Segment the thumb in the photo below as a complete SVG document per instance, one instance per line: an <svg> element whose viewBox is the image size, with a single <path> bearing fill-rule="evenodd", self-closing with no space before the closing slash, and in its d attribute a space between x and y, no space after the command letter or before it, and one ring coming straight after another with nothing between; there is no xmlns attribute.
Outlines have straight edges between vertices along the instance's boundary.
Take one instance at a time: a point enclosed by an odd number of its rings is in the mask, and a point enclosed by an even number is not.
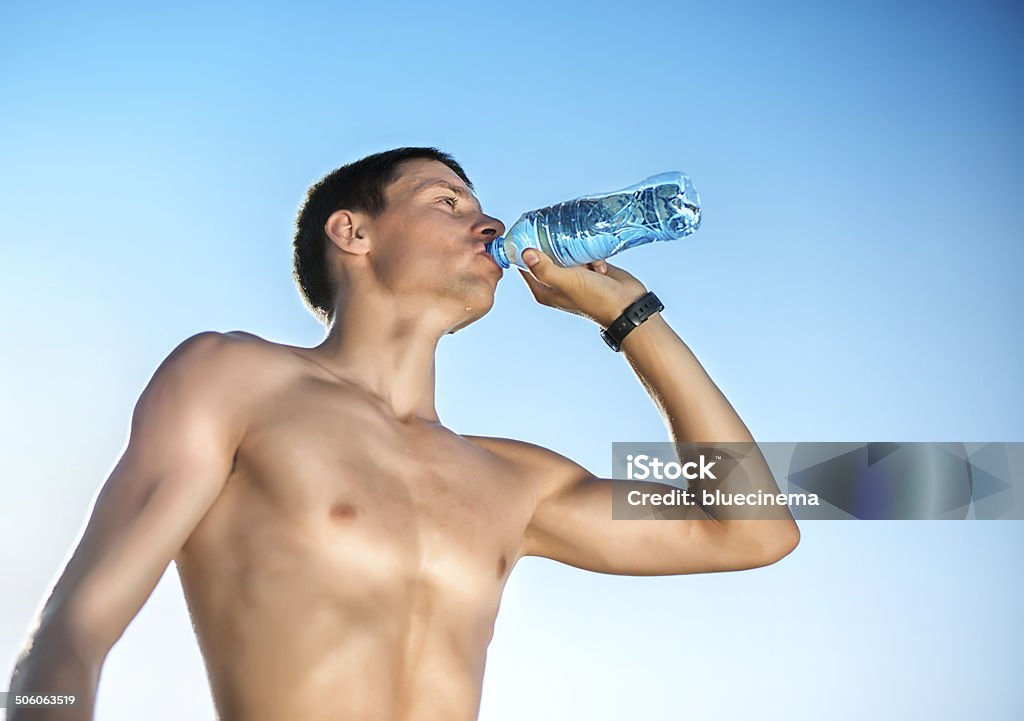
<svg viewBox="0 0 1024 721"><path fill-rule="evenodd" d="M555 265L554 261L549 256L534 248L527 248L521 254L522 259L527 266L534 277L543 282L548 282L556 275L561 268Z"/></svg>
<svg viewBox="0 0 1024 721"><path fill-rule="evenodd" d="M521 256L524 262L528 267L532 268L541 262L541 253L535 249L531 248L527 248L522 252Z"/></svg>

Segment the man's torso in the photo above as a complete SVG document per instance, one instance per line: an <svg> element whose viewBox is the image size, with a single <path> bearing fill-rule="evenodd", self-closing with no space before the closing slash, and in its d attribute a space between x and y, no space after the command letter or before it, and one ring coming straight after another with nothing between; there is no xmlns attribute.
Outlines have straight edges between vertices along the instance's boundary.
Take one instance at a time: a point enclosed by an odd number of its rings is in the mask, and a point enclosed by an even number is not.
<svg viewBox="0 0 1024 721"><path fill-rule="evenodd" d="M397 421L380 399L332 375L297 348L274 344L247 334L231 334L231 342L248 344L247 367L239 369L238 385L248 424L224 489L176 559L222 721L257 721L282 718L409 721L476 718L486 653L504 584L519 557L523 535L535 502L535 493L516 470L507 447L501 440L460 436L434 423Z"/></svg>

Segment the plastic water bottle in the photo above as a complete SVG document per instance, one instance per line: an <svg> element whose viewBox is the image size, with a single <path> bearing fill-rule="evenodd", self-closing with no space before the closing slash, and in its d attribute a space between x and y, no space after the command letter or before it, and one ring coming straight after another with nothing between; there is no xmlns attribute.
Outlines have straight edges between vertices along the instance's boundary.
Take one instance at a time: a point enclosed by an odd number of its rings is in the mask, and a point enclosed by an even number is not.
<svg viewBox="0 0 1024 721"><path fill-rule="evenodd" d="M549 255L559 266L573 266L607 258L629 248L655 241L675 240L691 234L699 228L701 213L699 197L688 176L677 170L652 176L632 186L613 192L586 196L523 214L503 237L489 242L486 249L503 269L514 265L527 268L521 257L522 250L535 248Z"/></svg>

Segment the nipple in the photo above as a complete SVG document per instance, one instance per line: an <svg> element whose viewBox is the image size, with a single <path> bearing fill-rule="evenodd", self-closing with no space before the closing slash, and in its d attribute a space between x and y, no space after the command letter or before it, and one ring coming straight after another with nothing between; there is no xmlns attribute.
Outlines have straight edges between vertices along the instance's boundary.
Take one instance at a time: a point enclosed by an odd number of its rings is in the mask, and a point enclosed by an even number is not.
<svg viewBox="0 0 1024 721"><path fill-rule="evenodd" d="M330 510L330 517L336 521L348 521L354 518L358 512L357 508L352 504L341 502L333 504Z"/></svg>

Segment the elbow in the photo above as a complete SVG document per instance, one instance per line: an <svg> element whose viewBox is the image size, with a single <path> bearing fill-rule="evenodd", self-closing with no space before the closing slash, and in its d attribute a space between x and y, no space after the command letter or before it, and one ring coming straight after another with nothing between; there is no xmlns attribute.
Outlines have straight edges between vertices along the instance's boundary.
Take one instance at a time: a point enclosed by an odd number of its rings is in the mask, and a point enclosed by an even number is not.
<svg viewBox="0 0 1024 721"><path fill-rule="evenodd" d="M798 527L795 522L789 522L785 531L774 533L763 545L763 552L764 566L773 564L780 561L794 551L799 544L801 535Z"/></svg>
<svg viewBox="0 0 1024 721"><path fill-rule="evenodd" d="M784 524L770 521L751 521L740 531L733 526L730 531L719 536L719 549L721 549L721 558L727 561L717 570L750 570L771 565L778 562L791 553L799 543L800 533L795 523L791 521ZM733 520L722 523L734 524ZM721 531L721 523L717 528Z"/></svg>
<svg viewBox="0 0 1024 721"><path fill-rule="evenodd" d="M120 635L108 628L101 614L90 614L85 611L86 607L79 598L55 608L47 609L40 620L39 634L45 637L50 645L61 648L63 653L88 667L99 667Z"/></svg>
<svg viewBox="0 0 1024 721"><path fill-rule="evenodd" d="M36 692L45 685L52 686L54 681L66 681L67 689L61 693L83 694L88 680L97 681L104 658L94 653L95 645L87 642L87 635L73 624L66 615L52 610L48 613L44 613L30 631L15 663L10 682L10 692Z"/></svg>

